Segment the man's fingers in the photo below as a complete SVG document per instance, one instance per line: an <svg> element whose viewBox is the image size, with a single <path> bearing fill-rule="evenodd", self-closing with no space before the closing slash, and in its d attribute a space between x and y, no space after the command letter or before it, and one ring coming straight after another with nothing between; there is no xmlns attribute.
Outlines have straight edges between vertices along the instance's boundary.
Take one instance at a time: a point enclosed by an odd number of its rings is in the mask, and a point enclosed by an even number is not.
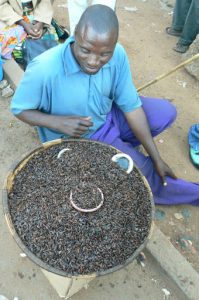
<svg viewBox="0 0 199 300"><path fill-rule="evenodd" d="M173 172L171 169L170 172L167 173L167 175L174 179L177 179L177 177ZM162 177L163 186L167 186L167 181L165 177Z"/></svg>
<svg viewBox="0 0 199 300"><path fill-rule="evenodd" d="M165 176L161 176L161 178L163 186L167 186L167 182Z"/></svg>
<svg viewBox="0 0 199 300"><path fill-rule="evenodd" d="M80 125L75 131L77 133L84 134L87 130L88 132L88 126L84 126Z"/></svg>
<svg viewBox="0 0 199 300"><path fill-rule="evenodd" d="M89 127L93 126L93 122L92 122L86 118L81 118L80 123L80 125Z"/></svg>

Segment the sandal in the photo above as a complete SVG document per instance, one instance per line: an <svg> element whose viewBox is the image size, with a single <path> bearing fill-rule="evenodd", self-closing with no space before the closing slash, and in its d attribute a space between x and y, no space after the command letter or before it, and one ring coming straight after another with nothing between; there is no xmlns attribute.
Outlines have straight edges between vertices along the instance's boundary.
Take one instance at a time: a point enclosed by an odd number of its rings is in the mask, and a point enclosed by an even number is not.
<svg viewBox="0 0 199 300"><path fill-rule="evenodd" d="M166 33L173 36L177 36L177 37L181 36L182 31L178 31L174 29L171 27L167 27L166 29Z"/></svg>
<svg viewBox="0 0 199 300"><path fill-rule="evenodd" d="M180 53L184 53L188 50L189 46L187 45L182 45L181 43L177 43L175 47L173 47L173 50Z"/></svg>
<svg viewBox="0 0 199 300"><path fill-rule="evenodd" d="M198 169L199 167L199 150L194 150L191 146L190 148L190 152L189 150L190 158L191 160L195 167L196 166Z"/></svg>

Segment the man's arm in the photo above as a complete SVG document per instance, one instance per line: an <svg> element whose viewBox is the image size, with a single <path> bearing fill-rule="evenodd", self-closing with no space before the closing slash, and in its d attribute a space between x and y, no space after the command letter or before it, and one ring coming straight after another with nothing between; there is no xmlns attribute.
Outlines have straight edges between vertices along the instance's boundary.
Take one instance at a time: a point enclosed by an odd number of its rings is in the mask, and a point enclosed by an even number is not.
<svg viewBox="0 0 199 300"><path fill-rule="evenodd" d="M93 126L93 124L90 117L70 116L63 116L46 114L41 112L37 110L26 110L15 116L18 118L22 121L29 124L29 125L42 127L46 127L61 133L74 137L78 138L82 136L81 135L85 134L89 127Z"/></svg>
<svg viewBox="0 0 199 300"><path fill-rule="evenodd" d="M167 175L173 178L177 178L176 177L173 172L169 167L162 159L152 138L147 119L142 107L139 108L131 112L125 113L126 118L129 125L134 134L144 147L147 152L150 156L154 164L156 170L158 174L162 179L163 184L167 183L166 182L165 177Z"/></svg>

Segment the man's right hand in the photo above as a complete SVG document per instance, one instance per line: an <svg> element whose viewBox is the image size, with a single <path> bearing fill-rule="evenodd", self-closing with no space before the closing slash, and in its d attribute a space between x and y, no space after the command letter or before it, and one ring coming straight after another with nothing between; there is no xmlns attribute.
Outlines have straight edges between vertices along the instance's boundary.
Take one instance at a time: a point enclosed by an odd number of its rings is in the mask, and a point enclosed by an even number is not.
<svg viewBox="0 0 199 300"><path fill-rule="evenodd" d="M56 131L69 136L78 138L85 134L89 129L89 127L93 126L93 122L91 121L91 117L69 116L52 115L41 112L37 110L26 110L17 115L17 116L20 120L29 124L30 125L34 126L45 127Z"/></svg>
<svg viewBox="0 0 199 300"><path fill-rule="evenodd" d="M71 116L58 116L56 119L56 125L55 123L56 130L62 133L69 135L69 136L78 138L85 134L88 131L89 127L93 126L93 122L91 122L91 117L87 117Z"/></svg>

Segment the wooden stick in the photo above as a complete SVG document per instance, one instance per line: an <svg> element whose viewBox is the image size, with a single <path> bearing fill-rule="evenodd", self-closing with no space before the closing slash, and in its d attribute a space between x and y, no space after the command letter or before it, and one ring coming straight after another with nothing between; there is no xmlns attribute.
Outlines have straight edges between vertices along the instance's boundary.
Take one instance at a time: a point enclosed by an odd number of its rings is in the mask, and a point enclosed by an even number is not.
<svg viewBox="0 0 199 300"><path fill-rule="evenodd" d="M161 75L157 77L153 80L144 85L143 85L137 89L138 92L155 83L171 74L182 67L192 62L197 59L199 59L199 53L197 54L183 62L178 65L172 69L168 72Z"/></svg>

